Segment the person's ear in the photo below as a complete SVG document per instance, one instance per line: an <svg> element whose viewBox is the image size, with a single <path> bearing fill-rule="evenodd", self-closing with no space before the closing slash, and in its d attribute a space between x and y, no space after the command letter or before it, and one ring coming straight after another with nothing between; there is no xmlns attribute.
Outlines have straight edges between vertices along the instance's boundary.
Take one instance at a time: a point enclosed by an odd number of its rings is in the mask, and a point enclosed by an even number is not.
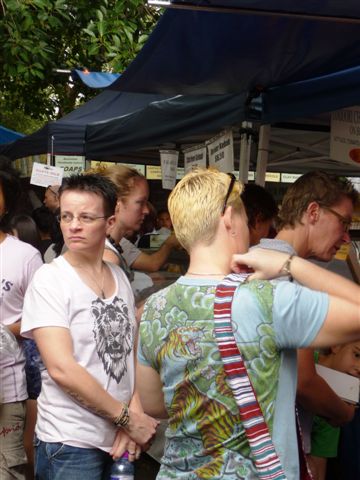
<svg viewBox="0 0 360 480"><path fill-rule="evenodd" d="M108 231L110 227L111 228L115 223L115 219L116 221L115 215L111 215L111 216L107 218L107 229Z"/></svg>
<svg viewBox="0 0 360 480"><path fill-rule="evenodd" d="M231 206L227 206L225 211L221 218L223 218L222 219L227 230L231 230L232 226L232 213L233 207Z"/></svg>
<svg viewBox="0 0 360 480"><path fill-rule="evenodd" d="M306 214L308 217L310 223L314 224L318 221L320 212L320 207L318 203L314 201L313 201L309 203L306 210Z"/></svg>
<svg viewBox="0 0 360 480"><path fill-rule="evenodd" d="M119 198L116 203L115 212L115 214L118 214L120 210L121 206L121 201Z"/></svg>

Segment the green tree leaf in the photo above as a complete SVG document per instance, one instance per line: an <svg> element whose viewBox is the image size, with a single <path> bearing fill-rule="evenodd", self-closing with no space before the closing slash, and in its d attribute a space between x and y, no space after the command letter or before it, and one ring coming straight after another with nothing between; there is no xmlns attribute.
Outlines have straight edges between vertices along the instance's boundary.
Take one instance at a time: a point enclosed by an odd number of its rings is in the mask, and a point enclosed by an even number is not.
<svg viewBox="0 0 360 480"><path fill-rule="evenodd" d="M1 54L0 89L1 112L21 111L23 115L43 121L57 118L71 111L79 104L98 94L99 90L91 90L78 81L70 88L68 74L59 73L59 70L69 70L79 67L86 67L91 71L108 71L123 72L143 45L160 15L160 11L149 6L142 0L78 0L1 0L0 33ZM20 131L25 131L13 125L8 127Z"/></svg>

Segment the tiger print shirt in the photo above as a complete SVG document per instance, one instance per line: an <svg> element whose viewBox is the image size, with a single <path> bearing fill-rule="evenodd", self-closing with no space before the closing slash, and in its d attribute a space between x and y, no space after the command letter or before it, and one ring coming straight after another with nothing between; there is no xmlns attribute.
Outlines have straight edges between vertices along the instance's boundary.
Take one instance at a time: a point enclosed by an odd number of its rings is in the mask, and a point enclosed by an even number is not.
<svg viewBox="0 0 360 480"><path fill-rule="evenodd" d="M216 281L181 277L177 282L151 296L145 305L140 327L138 355L139 361L155 369L161 377L166 408L169 416L169 423L165 435L165 447L158 479L242 479L251 480L258 477L249 453L249 447L233 395L226 381L222 361L214 335L213 308ZM327 312L327 296L286 282L275 286L269 282L255 281L241 286L236 292L232 307L234 334L246 364L247 369L288 479L299 480L298 460L294 413L294 404L296 388L296 352L287 349L310 344L320 328Z"/></svg>

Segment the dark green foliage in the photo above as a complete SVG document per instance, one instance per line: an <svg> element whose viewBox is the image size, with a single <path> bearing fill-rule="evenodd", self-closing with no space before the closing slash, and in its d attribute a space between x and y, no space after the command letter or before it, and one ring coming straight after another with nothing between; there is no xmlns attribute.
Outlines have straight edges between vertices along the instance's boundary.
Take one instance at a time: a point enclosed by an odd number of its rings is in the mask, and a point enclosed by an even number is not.
<svg viewBox="0 0 360 480"><path fill-rule="evenodd" d="M134 58L143 45L160 15L159 11L149 7L144 0L1 0L0 5L0 43L2 47L0 51L0 109L2 117L8 118L14 110L41 121L58 118L71 111L78 104L96 95L98 91L89 89L79 82L70 87L68 74L55 73L55 69L70 69L84 67L92 71L107 71L122 72Z"/></svg>

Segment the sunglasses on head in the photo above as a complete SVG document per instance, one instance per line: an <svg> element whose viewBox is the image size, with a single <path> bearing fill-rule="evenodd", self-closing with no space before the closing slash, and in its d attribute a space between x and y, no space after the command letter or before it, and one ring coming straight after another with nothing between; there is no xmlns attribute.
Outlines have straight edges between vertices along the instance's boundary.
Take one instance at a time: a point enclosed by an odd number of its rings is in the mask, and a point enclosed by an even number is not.
<svg viewBox="0 0 360 480"><path fill-rule="evenodd" d="M236 179L235 175L232 173L230 173L226 174L230 177L230 181L228 189L225 197L222 211L222 215L224 215L227 205L228 200L233 189Z"/></svg>

